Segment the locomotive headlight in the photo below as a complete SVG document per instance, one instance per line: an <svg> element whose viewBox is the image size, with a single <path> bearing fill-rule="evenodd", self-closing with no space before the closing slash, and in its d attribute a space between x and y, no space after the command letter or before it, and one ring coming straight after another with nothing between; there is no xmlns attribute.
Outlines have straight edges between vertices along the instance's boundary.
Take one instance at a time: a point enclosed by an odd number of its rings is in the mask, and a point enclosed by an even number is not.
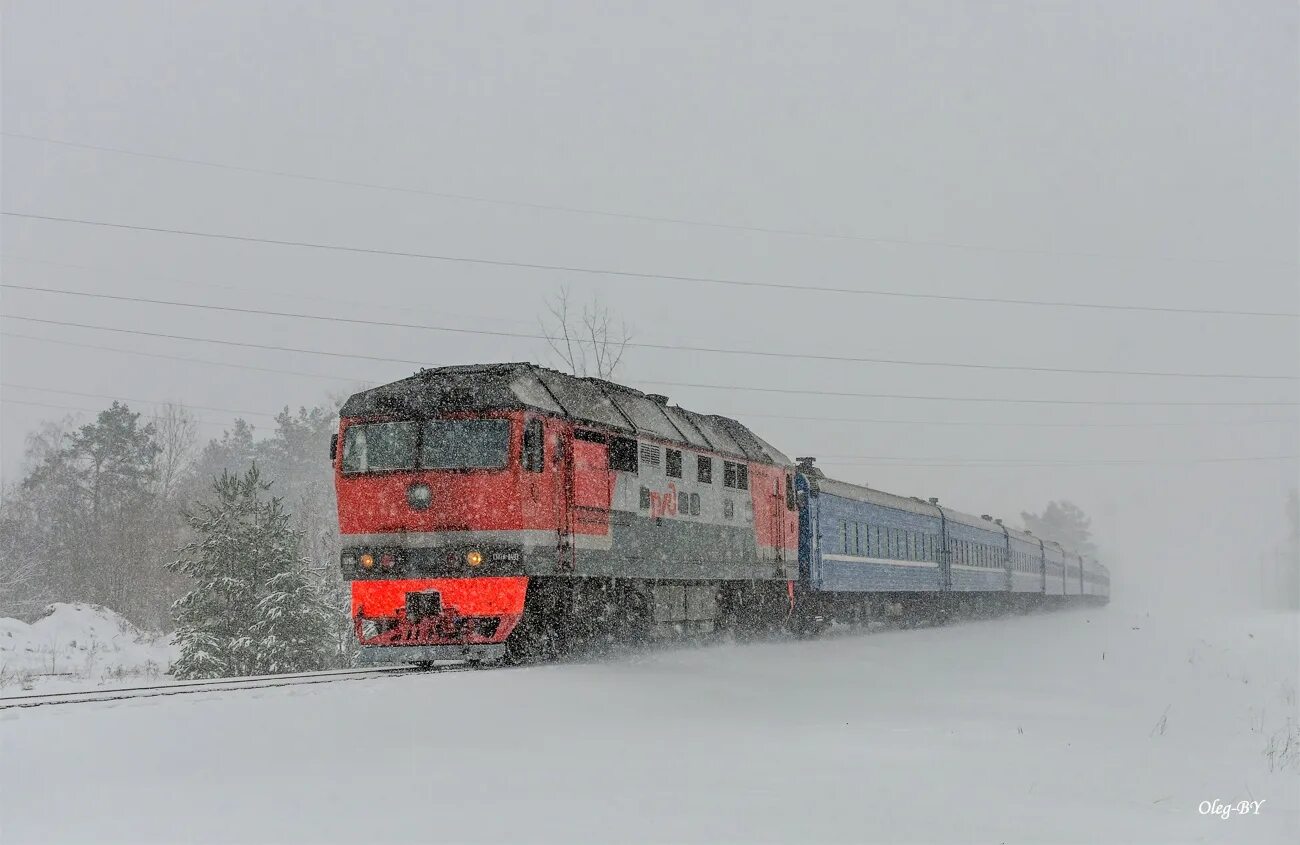
<svg viewBox="0 0 1300 845"><path fill-rule="evenodd" d="M366 553L360 555L359 560L360 566L364 569L368 570L373 569L375 562L374 554Z"/></svg>
<svg viewBox="0 0 1300 845"><path fill-rule="evenodd" d="M483 559L482 553L476 550L472 550L467 553L465 558L468 565L472 567L477 567L482 563Z"/></svg>
<svg viewBox="0 0 1300 845"><path fill-rule="evenodd" d="M413 483L407 489L406 496L408 504L413 510L425 510L431 505L431 491L428 485L423 483Z"/></svg>

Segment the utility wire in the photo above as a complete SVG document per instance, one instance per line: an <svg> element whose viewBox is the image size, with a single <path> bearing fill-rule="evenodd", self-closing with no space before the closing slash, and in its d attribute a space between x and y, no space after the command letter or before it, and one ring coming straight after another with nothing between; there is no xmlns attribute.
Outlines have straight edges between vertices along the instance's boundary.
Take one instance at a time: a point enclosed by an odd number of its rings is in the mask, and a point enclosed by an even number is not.
<svg viewBox="0 0 1300 845"><path fill-rule="evenodd" d="M1300 426L1300 419L1220 420L1173 421L1122 423L967 421L952 420L809 416L737 411L728 413L735 418L759 418L819 422L834 422L862 424L940 426L945 427L1022 428L1088 428L1111 429L1255 425L1289 425ZM68 346L198 364L347 381L365 387L373 386L372 381L291 370L237 364L179 355L171 355L117 347L83 343L0 330L0 336Z"/></svg>
<svg viewBox="0 0 1300 845"><path fill-rule="evenodd" d="M1006 458L961 460L942 458L842 455L821 455L818 459L831 463L848 466L876 463L881 466L928 467L978 466L1001 467L1063 467L1123 465L1128 466L1201 464L1300 460L1300 456L1259 456L1175 459L1109 459L1051 460ZM213 410L244 416L250 415L274 418L271 414L166 402L158 400L124 397L116 395L48 389L2 382L0 386L92 398L137 402L157 405L178 404L187 409ZM96 412L92 408L2 398L0 403ZM229 424L194 417L196 422L229 428Z"/></svg>
<svg viewBox="0 0 1300 845"><path fill-rule="evenodd" d="M199 282L175 277L141 273L119 267L110 267L55 261L0 252L0 261L17 262L69 269L88 271L98 274L109 274L165 283L170 286L180 285L186 288L202 287L222 291L291 300L298 304L305 300L326 303L351 309L363 309L367 314L378 309L396 310L406 314L415 309L437 310L440 315L458 320L504 323L532 326L537 325L536 319L522 320L491 315L448 311L440 304L416 300L402 296L400 309L391 303L330 297L300 291L284 292L263 287L255 288L209 282Z"/></svg>
<svg viewBox="0 0 1300 845"><path fill-rule="evenodd" d="M782 394L861 398L876 398L906 400L951 401L990 403L1076 405L1091 406L1170 406L1203 407L1218 406L1231 407L1271 406L1294 407L1300 403L1284 401L1243 402L1227 401L1154 401L1108 400L1067 400L1028 398L988 397L964 397L876 393L730 385L652 380L638 378L637 382L650 385Z"/></svg>
<svg viewBox="0 0 1300 845"><path fill-rule="evenodd" d="M170 402L143 398L55 389L7 382L0 382L0 387L40 392L83 397L146 403L159 405L172 404L183 405L188 408L234 414L238 416L258 416L271 419L275 419L278 415L263 412L197 405L175 401Z"/></svg>
<svg viewBox="0 0 1300 845"><path fill-rule="evenodd" d="M1288 407L1299 406L1300 402L1286 401L1189 401L1048 399L1000 397L973 397L854 392L707 384L702 383L632 379L640 383L663 386L803 395L911 400L1022 404L1102 406L1241 407L1268 406ZM233 341L113 327L68 321L60 321L5 313L1 318L41 324L65 326L118 333L246 348L317 355L330 357L422 366L429 366L428 362L407 359Z"/></svg>
<svg viewBox="0 0 1300 845"><path fill-rule="evenodd" d="M54 409L78 411L88 413L97 413L103 410L102 408L92 408L79 406L0 398L0 405L18 405ZM231 427L230 423L222 422L191 416L190 418L198 425L203 425L226 429ZM107 396L103 398L113 398Z"/></svg>
<svg viewBox="0 0 1300 845"><path fill-rule="evenodd" d="M965 465L1022 466L1135 465L1230 463L1243 462L1300 460L1300 456L1289 455L1174 459L1023 459L1008 458L970 459L911 457L834 455L822 455L817 459L849 466L857 462L879 462L883 466L893 465L893 462L921 462L908 464L912 466L940 465L944 466Z"/></svg>
<svg viewBox="0 0 1300 845"><path fill-rule="evenodd" d="M804 353L629 341L621 345L631 348L773 358L810 360L824 362L868 363L884 365L1068 374L1220 379L1300 381L1300 376L1267 374L1145 371L986 364L963 362L923 361L892 358ZM322 315L254 308L216 305L164 299L70 290L1 282L0 288L86 298L212 311L388 328L395 328L446 333L552 341L556 339L541 333L466 328L438 325ZM576 339L577 343L592 344L592 340Z"/></svg>
<svg viewBox="0 0 1300 845"><path fill-rule="evenodd" d="M998 254L1140 261L1152 261L1215 264L1256 263L1293 268L1290 262L1254 259L1151 255L1128 255L1102 252L992 246L941 240L857 235L801 229L770 227L669 216L653 215L507 199L329 177L275 169L236 165L208 160L144 152L117 147L76 142L30 134L4 131L0 135L55 145L237 172L460 201L626 220L825 240L859 242L885 245L934 248Z"/></svg>
<svg viewBox="0 0 1300 845"><path fill-rule="evenodd" d="M367 255L380 255L423 260L581 274L616 278L665 280L756 289L792 290L804 293L829 293L938 301L1130 312L1172 313L1207 316L1228 316L1295 319L1300 315L1294 312L1277 312L1223 309L1204 309L1168 306L1125 305L1000 297L979 297L784 283L647 272L569 265L563 265L359 247L335 244L277 239L118 223L96 220L4 211L2 215L16 218L126 230L179 235L228 241L286 246Z"/></svg>
<svg viewBox="0 0 1300 845"><path fill-rule="evenodd" d="M931 463L893 463L886 461L855 463L828 461L828 464L857 469L869 468L932 469L1016 469L1049 469L1056 470L1071 469L1161 466L1174 466L1233 463L1270 463L1300 460L1300 456L1285 455L1253 457L1200 459L1140 462L1086 462L1064 463Z"/></svg>
<svg viewBox="0 0 1300 845"><path fill-rule="evenodd" d="M850 417L803 416L741 411L729 411L728 415L738 419L759 418L817 422L834 422L860 424L909 425L950 427L1027 428L1088 428L1111 429L1183 427L1252 425L1288 425L1300 427L1300 419L1218 420L1209 420L1121 423L967 421L922 419L893 419Z"/></svg>
<svg viewBox="0 0 1300 845"><path fill-rule="evenodd" d="M255 366L221 361L216 361L188 356L172 355L118 347L106 346L38 336L2 330L0 336L73 347L114 352L145 357L252 371L300 376L339 381L366 386L373 386L373 382L364 379L287 369Z"/></svg>

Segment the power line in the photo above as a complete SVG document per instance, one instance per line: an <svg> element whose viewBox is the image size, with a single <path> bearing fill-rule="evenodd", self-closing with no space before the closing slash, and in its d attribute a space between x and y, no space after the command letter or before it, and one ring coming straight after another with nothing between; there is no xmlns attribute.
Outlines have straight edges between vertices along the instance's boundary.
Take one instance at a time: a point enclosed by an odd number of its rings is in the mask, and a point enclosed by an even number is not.
<svg viewBox="0 0 1300 845"><path fill-rule="evenodd" d="M1004 470L1049 469L1054 470L1073 469L1160 466L1178 466L1233 463L1277 463L1300 460L1300 456L1284 455L1252 457L1197 459L1162 461L1120 461L1057 463L971 463L967 462L897 463L886 461L851 463L827 461L831 464L858 469L866 468L935 469L995 469Z"/></svg>
<svg viewBox="0 0 1300 845"><path fill-rule="evenodd" d="M309 349L196 337L132 329L127 329L74 322L53 320L10 314L0 314L0 319L6 319L50 325L65 326L117 333L212 344L216 345L274 351L316 355L335 358L353 359L384 363L395 363L419 366L428 366L428 362L406 359Z"/></svg>
<svg viewBox="0 0 1300 845"><path fill-rule="evenodd" d="M178 402L170 402L143 398L55 389L5 382L0 382L0 387L38 392L84 397L147 403L159 405L172 404L183 405L188 408L234 414L240 416L257 416L274 419L278 415L270 413L191 404Z"/></svg>
<svg viewBox="0 0 1300 845"><path fill-rule="evenodd" d="M1300 420L1292 419L1168 421L1125 423L969 421L950 420L810 416L739 411L728 413L737 418L757 418L820 422L838 422L858 424L891 424L947 427L1008 428L1083 428L1114 429L1253 425L1300 425ZM0 329L0 336L54 344L207 365L350 381L365 387L373 385L371 381L275 368L251 366L178 355L172 355L30 335Z"/></svg>
<svg viewBox="0 0 1300 845"><path fill-rule="evenodd" d="M16 338L46 343L161 359L261 372L309 377L347 382L367 386L374 385L369 380L318 373L279 368L264 367L203 359L187 356L171 355L117 347L90 344L13 332L5 330L0 332L0 336Z"/></svg>
<svg viewBox="0 0 1300 845"><path fill-rule="evenodd" d="M231 241L295 247L367 255L377 255L465 264L572 273L619 278L664 280L755 289L793 290L803 293L829 293L939 301L1112 311L1166 313L1208 316L1233 316L1295 319L1300 315L1293 312L1271 312L1223 309L1204 309L1163 306L1124 305L998 297L979 297L784 283L586 267L403 251L248 236L126 224L95 220L5 211L0 214L16 218Z"/></svg>
<svg viewBox="0 0 1300 845"><path fill-rule="evenodd" d="M789 352L627 341L624 345L631 348L786 359L907 366L1064 374L1111 375L1208 379L1275 380L1298 381L1300 376L1264 374L1117 370L910 360L905 359ZM70 290L12 283L0 283L0 288L69 296L231 313L298 319L386 328L395 328L458 334L554 341L545 334L459 327L311 314L264 309L206 304L174 300ZM576 339L578 343L592 344L590 340Z"/></svg>
<svg viewBox="0 0 1300 845"><path fill-rule="evenodd" d="M1297 407L1300 403L1284 401L1187 401L1047 399L1025 398L940 396L882 393L864 393L787 388L775 388L634 379L638 383L663 386L803 395L910 400L1022 404L1044 404L1098 406L1244 407L1265 406ZM422 366L429 366L428 362L407 359L233 341L96 325L69 321L62 321L8 314L3 314L0 318L41 324L73 327L110 332L237 347L326 356L330 357Z"/></svg>
<svg viewBox="0 0 1300 845"><path fill-rule="evenodd" d="M1289 455L1174 459L1018 459L1013 458L981 459L963 459L912 457L833 455L822 455L818 459L844 465L854 465L859 462L878 462L880 466L893 466L895 461L904 462L918 462L903 464L909 466L1087 466L1102 465L1172 465L1252 462L1278 462L1292 460L1300 460L1300 456Z"/></svg>
<svg viewBox="0 0 1300 845"><path fill-rule="evenodd" d="M188 288L203 287L217 290L292 300L296 302L307 300L370 310L381 308L393 309L391 305L370 300L354 300L297 291L288 293L264 287L254 288L208 282L198 282L188 279L152 274L144 274L129 269L55 261L7 253L0 255L0 261L14 261L45 266L121 275L129 275L135 278L163 282L169 285L181 285ZM416 301L403 297L401 310L406 313L415 307L437 309L440 314L460 320L478 320L536 326L536 320L521 320L492 315L448 311L439 304Z"/></svg>
<svg viewBox="0 0 1300 845"><path fill-rule="evenodd" d="M909 458L882 456L845 456L823 455L820 460L844 466L871 466L907 468L1066 468L1100 466L1129 466L1176 465L1252 462L1278 462L1292 460L1300 460L1300 456L1257 456L1193 459L1149 460L1080 460L1040 461L1033 459L988 459L959 461L943 459ZM0 398L0 403L96 413L99 409L69 405ZM158 405L166 403L155 400L127 399L106 394L75 393L67 391L50 391L90 397L152 403ZM228 429L231 424L192 416L194 423ZM197 406L182 405L187 408Z"/></svg>
<svg viewBox="0 0 1300 845"><path fill-rule="evenodd" d="M10 399L6 398L0 398L0 405L18 405L54 409L79 411L87 413L97 413L103 410L88 407ZM230 428L231 424L192 416L190 417L197 425L204 425L226 429ZM107 396L103 398L113 398Z"/></svg>
<svg viewBox="0 0 1300 845"><path fill-rule="evenodd" d="M236 165L208 160L144 152L117 147L90 144L8 131L0 133L6 136L49 144L230 171L453 200L626 220L815 239L869 243L895 246L924 247L998 254L1103 259L1113 260L1179 262L1209 264L1255 263L1287 267L1294 266L1288 262L1267 260L1153 255L1128 255L1090 251L1053 250L1037 248L1000 247L941 240L855 235L801 229L770 227L617 211L507 199L337 178L273 169Z"/></svg>
<svg viewBox="0 0 1300 845"><path fill-rule="evenodd" d="M879 418L807 416L744 412L727 412L737 418L758 418L821 422L838 422L860 424L891 424L951 427L1070 428L1088 428L1111 429L1215 426L1256 425L1285 425L1300 426L1300 419L1222 420L1206 420L1126 423L1044 422L963 421L922 419L885 419Z"/></svg>
<svg viewBox="0 0 1300 845"><path fill-rule="evenodd" d="M1259 402L1183 401L1079 400L1063 400L1028 398L935 396L904 394L869 393L789 388L778 388L665 381L642 379L635 379L641 384L721 390L857 398L875 398L905 400L950 401L993 403L1078 405L1093 406L1184 406L1188 407L1233 406L1241 407L1262 406L1298 406L1298 402L1274 401Z"/></svg>

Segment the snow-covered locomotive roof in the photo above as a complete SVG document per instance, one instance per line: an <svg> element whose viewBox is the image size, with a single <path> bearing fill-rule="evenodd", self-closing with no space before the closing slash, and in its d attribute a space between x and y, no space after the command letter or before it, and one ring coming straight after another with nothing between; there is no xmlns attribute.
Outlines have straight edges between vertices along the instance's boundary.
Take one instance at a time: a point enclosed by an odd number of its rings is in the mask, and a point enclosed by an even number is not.
<svg viewBox="0 0 1300 845"><path fill-rule="evenodd" d="M482 365L466 365L424 369L408 378L354 394L344 403L340 416L351 417L397 414L428 416L457 411L479 411L523 408L532 409L627 434L680 443L688 447L789 466L790 459L736 420L716 415L703 415L668 403L668 399L601 379L577 377L526 362Z"/></svg>

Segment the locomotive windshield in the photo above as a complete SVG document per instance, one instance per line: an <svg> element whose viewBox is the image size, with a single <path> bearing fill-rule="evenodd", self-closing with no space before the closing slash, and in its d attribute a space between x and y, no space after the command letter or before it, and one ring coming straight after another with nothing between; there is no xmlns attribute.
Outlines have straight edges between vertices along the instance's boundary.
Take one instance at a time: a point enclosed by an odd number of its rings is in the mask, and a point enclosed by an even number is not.
<svg viewBox="0 0 1300 845"><path fill-rule="evenodd" d="M460 420L402 421L351 425L345 430L342 463L342 471L349 474L398 470L431 469L501 469L507 465L509 446L509 421L504 419L470 419Z"/></svg>

